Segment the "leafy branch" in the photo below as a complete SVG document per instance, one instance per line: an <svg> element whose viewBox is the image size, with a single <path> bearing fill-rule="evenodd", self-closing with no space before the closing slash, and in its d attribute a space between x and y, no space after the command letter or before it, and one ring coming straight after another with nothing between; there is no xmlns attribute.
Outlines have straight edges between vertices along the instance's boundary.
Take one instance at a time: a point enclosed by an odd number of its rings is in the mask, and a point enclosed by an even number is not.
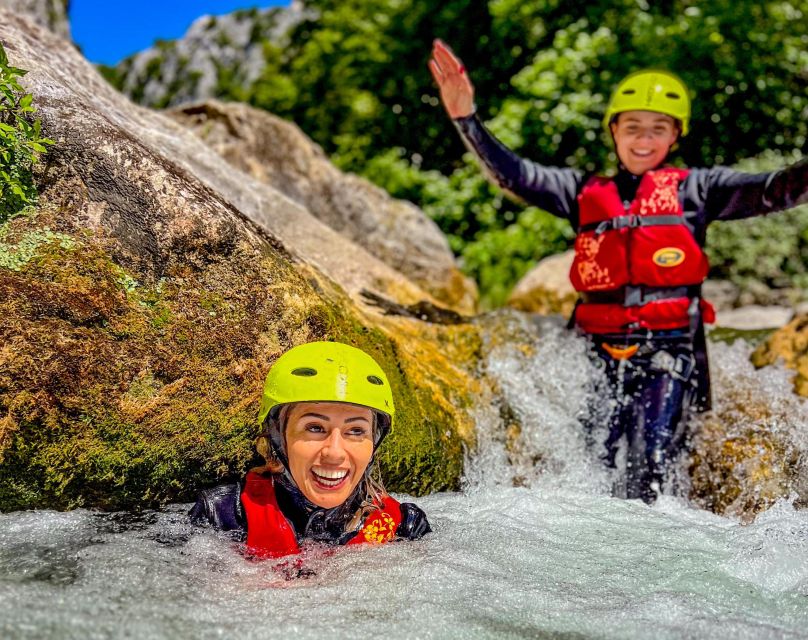
<svg viewBox="0 0 808 640"><path fill-rule="evenodd" d="M18 80L28 72L10 65L4 46L0 43L0 224L36 201L37 191L33 181L32 167L38 161L39 155L47 151L46 145L53 145L54 141L42 136L40 120L31 118L36 109L32 104L33 96L26 92Z"/></svg>

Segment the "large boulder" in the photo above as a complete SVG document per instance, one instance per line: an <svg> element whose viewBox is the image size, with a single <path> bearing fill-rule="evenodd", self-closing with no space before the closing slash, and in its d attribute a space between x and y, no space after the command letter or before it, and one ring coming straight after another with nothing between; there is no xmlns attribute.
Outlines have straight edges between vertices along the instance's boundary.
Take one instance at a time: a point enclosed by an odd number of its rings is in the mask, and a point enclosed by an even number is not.
<svg viewBox="0 0 808 640"><path fill-rule="evenodd" d="M417 318L385 315L377 304L441 312L429 293L315 217L302 205L229 164L192 133L164 115L135 105L112 89L70 44L15 14L0 9L0 36L13 65L30 70L22 81L33 94L46 135L57 142L39 166L40 203L35 214L16 218L2 227L0 242L0 509L77 506L128 507L190 498L200 486L242 470L250 457L262 379L272 362L289 346L329 338L359 345L377 358L390 377L399 408L395 427L381 454L382 471L391 489L416 493L458 487L465 445L473 443L472 409L480 387L471 374L480 342L476 329L456 314L447 316L453 324L426 323Z"/></svg>
<svg viewBox="0 0 808 640"><path fill-rule="evenodd" d="M328 159L322 150L295 125L271 114L243 104L210 101L186 106L167 111L171 117L191 129L230 164L288 196L326 224L409 278L442 302L464 313L474 312L477 294L475 284L459 271L445 237L434 222L411 203L391 198L384 190L355 175L342 173Z"/></svg>

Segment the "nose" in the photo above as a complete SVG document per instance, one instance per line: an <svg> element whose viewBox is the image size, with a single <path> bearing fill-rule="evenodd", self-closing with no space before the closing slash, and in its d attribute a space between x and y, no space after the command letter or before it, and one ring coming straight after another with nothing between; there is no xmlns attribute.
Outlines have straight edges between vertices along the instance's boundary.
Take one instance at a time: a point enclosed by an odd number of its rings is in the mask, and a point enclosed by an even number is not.
<svg viewBox="0 0 808 640"><path fill-rule="evenodd" d="M339 464L344 460L346 455L342 433L339 429L333 429L328 436L321 451L321 456L324 462L328 462L334 464Z"/></svg>

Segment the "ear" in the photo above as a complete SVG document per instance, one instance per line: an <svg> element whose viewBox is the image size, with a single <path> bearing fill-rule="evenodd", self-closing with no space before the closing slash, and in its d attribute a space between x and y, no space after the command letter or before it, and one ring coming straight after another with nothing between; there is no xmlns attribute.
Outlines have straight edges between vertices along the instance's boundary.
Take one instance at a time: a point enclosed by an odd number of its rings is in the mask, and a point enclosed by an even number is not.
<svg viewBox="0 0 808 640"><path fill-rule="evenodd" d="M613 137L615 136L617 129L617 117L616 117L612 119L612 120L609 124L609 128Z"/></svg>
<svg viewBox="0 0 808 640"><path fill-rule="evenodd" d="M674 131L672 135L671 141L669 145L669 151L677 146L680 137L681 131L677 126Z"/></svg>

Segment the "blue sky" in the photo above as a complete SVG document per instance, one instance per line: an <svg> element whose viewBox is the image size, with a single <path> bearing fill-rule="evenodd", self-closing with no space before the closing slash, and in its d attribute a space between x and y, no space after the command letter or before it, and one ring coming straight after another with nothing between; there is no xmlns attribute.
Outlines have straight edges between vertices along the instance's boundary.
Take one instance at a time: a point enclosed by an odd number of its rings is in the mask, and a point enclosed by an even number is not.
<svg viewBox="0 0 808 640"><path fill-rule="evenodd" d="M71 0L69 14L73 39L82 49L85 56L94 63L114 64L128 55L150 47L156 39L174 39L182 36L196 17L207 14L218 15L229 13L238 9L255 7L288 6L291 0L275 0L256 2L236 0Z"/></svg>

